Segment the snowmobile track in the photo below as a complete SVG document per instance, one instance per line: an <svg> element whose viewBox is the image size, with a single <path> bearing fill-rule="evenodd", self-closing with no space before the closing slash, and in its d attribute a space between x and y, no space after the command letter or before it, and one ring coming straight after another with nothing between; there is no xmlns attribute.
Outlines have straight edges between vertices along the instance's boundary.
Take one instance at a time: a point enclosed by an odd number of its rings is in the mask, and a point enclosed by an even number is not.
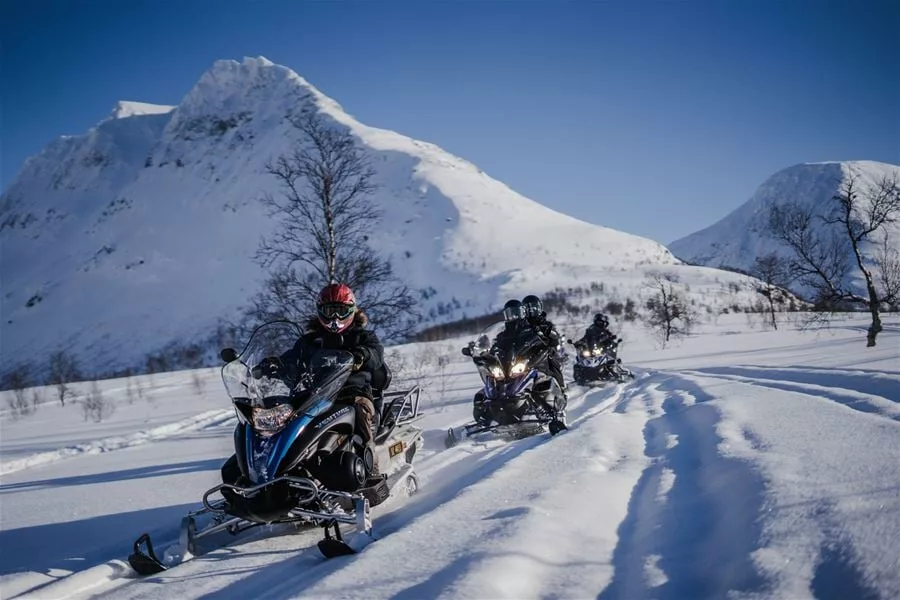
<svg viewBox="0 0 900 600"><path fill-rule="evenodd" d="M900 421L900 398L896 389L900 389L900 380L894 381L888 378L883 381L875 381L840 373L832 373L830 378L814 383L810 380L823 375L817 373L812 377L808 376L804 377L804 373L791 370L752 368L721 367L717 368L681 371L683 375L711 378L803 394L844 405L856 411L873 414L896 421Z"/></svg>

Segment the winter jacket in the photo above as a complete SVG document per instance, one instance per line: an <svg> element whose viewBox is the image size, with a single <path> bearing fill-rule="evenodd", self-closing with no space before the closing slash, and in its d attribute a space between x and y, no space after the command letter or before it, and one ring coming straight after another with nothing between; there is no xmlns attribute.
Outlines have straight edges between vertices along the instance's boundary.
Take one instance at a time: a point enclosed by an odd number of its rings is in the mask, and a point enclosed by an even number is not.
<svg viewBox="0 0 900 600"><path fill-rule="evenodd" d="M616 336L605 327L601 327L595 324L592 324L587 328L583 337L576 343L595 343L599 345L605 345L609 344L615 340Z"/></svg>
<svg viewBox="0 0 900 600"><path fill-rule="evenodd" d="M528 322L538 333L541 337L551 348L555 348L561 344L561 337L552 322L546 319L545 312L541 316L529 318Z"/></svg>
<svg viewBox="0 0 900 600"><path fill-rule="evenodd" d="M311 318L307 326L307 331L282 358L289 369L297 369L301 364L308 363L313 353L320 349L339 349L351 352L361 359L363 364L348 377L343 389L345 394L362 395L371 399L373 397L372 386L373 378L384 369L384 353L383 346L374 331L364 329L369 320L362 310L358 310L350 327L342 333L334 333L324 329L317 318Z"/></svg>

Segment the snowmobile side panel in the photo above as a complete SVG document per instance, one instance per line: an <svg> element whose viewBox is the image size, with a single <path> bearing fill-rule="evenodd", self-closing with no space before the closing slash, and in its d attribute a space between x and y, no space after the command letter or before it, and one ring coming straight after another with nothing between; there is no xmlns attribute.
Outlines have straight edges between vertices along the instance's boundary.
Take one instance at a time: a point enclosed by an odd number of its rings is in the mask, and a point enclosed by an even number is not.
<svg viewBox="0 0 900 600"><path fill-rule="evenodd" d="M286 455L302 432L313 420L319 412L332 405L328 399L321 399L306 412L296 417L281 430L269 437L263 437L249 427L245 428L245 444L251 481L255 483L263 483L272 480L279 475L279 470Z"/></svg>

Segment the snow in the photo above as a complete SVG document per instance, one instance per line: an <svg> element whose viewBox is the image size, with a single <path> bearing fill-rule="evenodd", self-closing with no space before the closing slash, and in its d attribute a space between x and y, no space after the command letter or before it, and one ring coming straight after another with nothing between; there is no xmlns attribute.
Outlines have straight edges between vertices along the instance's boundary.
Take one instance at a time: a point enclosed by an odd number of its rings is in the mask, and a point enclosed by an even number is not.
<svg viewBox="0 0 900 600"><path fill-rule="evenodd" d="M45 598L425 598L704 598L708 597L857 598L900 596L900 423L900 319L888 314L877 348L866 348L862 315L811 331L783 321L778 331L760 331L742 315L724 315L685 340L660 350L644 330L622 323L623 361L638 373L635 382L598 388L571 387L569 430L552 439L546 435L510 442L474 440L446 450L442 444L445 429L466 422L479 380L470 361L459 353L463 339L390 348L388 354L432 365L422 381L425 446L415 462L423 485L417 497L391 500L373 511L377 541L358 555L325 561L315 548L318 531L255 538L203 556L157 576L134 580L123 562L135 538L146 530L157 540L173 540L181 515L198 506L201 493L218 482L218 468L231 451L231 422L214 369L196 372L206 385L198 392L192 372L170 373L145 382L145 398L128 403L126 381L107 382L103 391L118 404L109 423L84 422L71 401L64 408L47 397L36 413L16 421L3 413L0 547L17 549L0 553L0 596ZM43 430L61 432L53 438L29 437L38 418ZM81 444L106 451L66 454L63 450ZM52 463L25 460L59 449ZM442 380L434 356L447 356L449 363ZM563 323L564 334L577 336L581 323ZM111 437L139 441L142 445L103 443Z"/></svg>
<svg viewBox="0 0 900 600"><path fill-rule="evenodd" d="M148 103L131 101L118 101L111 114L110 118L118 119L141 115L148 115L165 114L175 110L175 106L152 104Z"/></svg>
<svg viewBox="0 0 900 600"><path fill-rule="evenodd" d="M266 192L277 193L274 179L265 173L265 162L284 153L300 138L289 118L310 109L354 134L375 169L379 191L373 198L385 223L371 238L372 247L393 258L395 270L421 295L422 326L481 315L500 308L509 296L603 283L604 291L592 291L578 303L600 307L610 300L641 299L644 274L655 269L677 274L689 296L714 312L732 303L745 305L755 300L751 279L729 272L682 264L659 242L583 222L559 213L513 191L472 164L428 143L362 124L292 70L262 58L216 61L173 110L128 103L121 105L120 118L105 120L83 135L56 140L29 161L0 199L3 293L0 297L0 328L5 354L40 370L51 352L62 349L78 357L82 370L93 373L144 366L147 353L158 353L170 343L198 342L226 321L234 321L260 286L265 271L252 260L260 239L274 227L258 199Z"/></svg>

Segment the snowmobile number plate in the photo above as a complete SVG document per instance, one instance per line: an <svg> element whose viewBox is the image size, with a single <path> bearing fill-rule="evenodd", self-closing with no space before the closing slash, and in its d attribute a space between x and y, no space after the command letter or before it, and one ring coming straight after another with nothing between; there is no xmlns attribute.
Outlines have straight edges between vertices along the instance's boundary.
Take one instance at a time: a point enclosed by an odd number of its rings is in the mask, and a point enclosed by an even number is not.
<svg viewBox="0 0 900 600"><path fill-rule="evenodd" d="M389 447L389 457L392 458L397 455L404 451L404 442L399 441Z"/></svg>

